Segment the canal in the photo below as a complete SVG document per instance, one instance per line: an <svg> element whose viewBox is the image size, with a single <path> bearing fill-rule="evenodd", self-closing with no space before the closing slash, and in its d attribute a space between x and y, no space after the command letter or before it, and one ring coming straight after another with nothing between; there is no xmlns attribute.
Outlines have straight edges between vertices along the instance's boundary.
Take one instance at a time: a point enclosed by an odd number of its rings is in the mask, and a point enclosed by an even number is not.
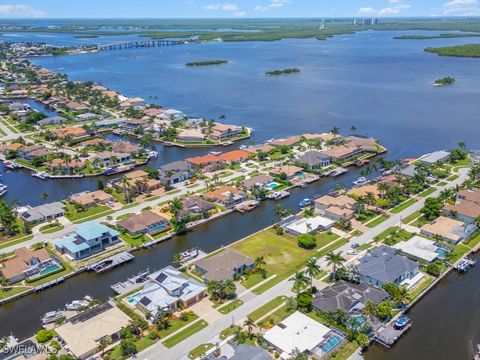
<svg viewBox="0 0 480 360"><path fill-rule="evenodd" d="M473 350L480 341L480 266L477 265L468 272L463 274L452 272L447 276L409 311L408 315L413 323L412 329L405 335L390 349L386 349L378 345L374 346L366 352L365 360L401 360L408 359L465 360L473 358Z"/></svg>
<svg viewBox="0 0 480 360"><path fill-rule="evenodd" d="M338 178L325 178L302 189L295 189L291 190L291 196L279 202L265 201L260 206L249 213L243 214L235 213L203 225L185 234L166 241L151 249L138 252L134 261L105 274L84 273L72 278L57 286L40 293L30 295L0 306L0 336L13 334L20 339L31 336L33 331L41 326L40 317L45 313L49 311L63 308L67 302L81 298L88 294L98 299L105 300L113 294L109 286L148 268L155 270L170 264L174 254L195 247L199 247L205 251L210 252L224 245L228 245L268 226L275 220L274 210L276 203L281 203L283 207L299 210L298 202L303 198L310 197L319 193L326 193L334 189L338 182L350 187L352 181L358 177L358 169L351 169L350 172Z"/></svg>

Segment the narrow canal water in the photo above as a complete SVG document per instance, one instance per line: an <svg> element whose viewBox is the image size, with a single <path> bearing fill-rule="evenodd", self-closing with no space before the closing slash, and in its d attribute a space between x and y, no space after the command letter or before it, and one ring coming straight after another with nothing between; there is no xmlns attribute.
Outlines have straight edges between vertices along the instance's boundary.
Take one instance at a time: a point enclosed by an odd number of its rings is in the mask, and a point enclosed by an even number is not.
<svg viewBox="0 0 480 360"><path fill-rule="evenodd" d="M268 226L275 220L274 209L278 202L270 201L265 201L256 209L246 214L235 213L197 228L184 235L166 241L151 249L138 252L134 261L107 273L99 275L94 273L83 273L41 293L29 295L7 304L0 306L0 336L13 334L21 339L32 335L33 331L41 326L40 317L48 311L59 309L63 308L67 302L80 298L87 294L99 299L104 300L113 295L109 285L123 280L147 268L158 269L167 265L171 262L173 254L197 246L208 252L212 251L223 245L228 245ZM291 191L291 196L279 202L286 208L298 209L300 199L319 193L325 193L334 189L337 183L343 183L348 187L358 175L358 169L351 169L350 172L338 178L325 178L302 189L295 189Z"/></svg>
<svg viewBox="0 0 480 360"><path fill-rule="evenodd" d="M412 329L405 335L390 349L386 349L378 345L373 346L365 355L365 360L380 360L384 359L395 360L413 359L418 360L430 359L443 360L463 360L472 359L474 349L480 341L480 267L478 265L463 275L453 271L446 277L429 293L412 308L408 315L412 319L413 325ZM480 260L480 256L477 256L477 261Z"/></svg>

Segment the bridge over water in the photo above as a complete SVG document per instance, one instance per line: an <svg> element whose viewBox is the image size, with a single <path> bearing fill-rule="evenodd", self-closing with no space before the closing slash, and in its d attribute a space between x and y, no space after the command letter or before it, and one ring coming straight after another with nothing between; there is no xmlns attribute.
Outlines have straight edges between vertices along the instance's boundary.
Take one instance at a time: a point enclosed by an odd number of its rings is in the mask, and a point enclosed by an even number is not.
<svg viewBox="0 0 480 360"><path fill-rule="evenodd" d="M181 45L187 42L184 40L147 40L145 41L139 41L125 42L114 44L97 45L98 50L103 50L101 51L110 50L116 50L129 49L142 48L161 47L166 46Z"/></svg>

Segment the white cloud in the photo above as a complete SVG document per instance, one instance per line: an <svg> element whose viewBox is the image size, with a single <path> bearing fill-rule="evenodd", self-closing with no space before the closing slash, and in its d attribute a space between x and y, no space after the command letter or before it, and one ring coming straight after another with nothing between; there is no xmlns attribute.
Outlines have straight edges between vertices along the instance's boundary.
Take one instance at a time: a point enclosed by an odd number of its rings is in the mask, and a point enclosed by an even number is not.
<svg viewBox="0 0 480 360"><path fill-rule="evenodd" d="M46 12L42 10L30 6L19 4L15 5L9 4L2 4L0 7L0 17L28 17L35 18L42 17L46 16Z"/></svg>
<svg viewBox="0 0 480 360"><path fill-rule="evenodd" d="M358 13L363 14L376 14L378 10L374 8L370 7L363 7L358 10Z"/></svg>
<svg viewBox="0 0 480 360"><path fill-rule="evenodd" d="M480 15L480 9L478 6L478 0L453 0L448 2L444 3L443 8L443 14L447 15L456 16L469 16Z"/></svg>
<svg viewBox="0 0 480 360"><path fill-rule="evenodd" d="M266 5L256 5L254 8L255 11L266 11L270 9L280 8L287 4L291 3L291 1L289 0L270 0L270 3Z"/></svg>
<svg viewBox="0 0 480 360"><path fill-rule="evenodd" d="M246 15L246 12L244 11L240 11L233 14L238 17L242 17Z"/></svg>
<svg viewBox="0 0 480 360"><path fill-rule="evenodd" d="M402 10L407 9L411 7L411 5L405 4L399 4L394 6L381 9L378 13L378 15L392 15L399 14Z"/></svg>
<svg viewBox="0 0 480 360"><path fill-rule="evenodd" d="M233 3L225 3L219 4L221 3L218 3L214 4L210 4L205 6L205 9L208 10L213 10L232 11L238 11L239 9L238 5Z"/></svg>
<svg viewBox="0 0 480 360"><path fill-rule="evenodd" d="M401 0L389 0L389 3L392 4L397 4L401 2Z"/></svg>

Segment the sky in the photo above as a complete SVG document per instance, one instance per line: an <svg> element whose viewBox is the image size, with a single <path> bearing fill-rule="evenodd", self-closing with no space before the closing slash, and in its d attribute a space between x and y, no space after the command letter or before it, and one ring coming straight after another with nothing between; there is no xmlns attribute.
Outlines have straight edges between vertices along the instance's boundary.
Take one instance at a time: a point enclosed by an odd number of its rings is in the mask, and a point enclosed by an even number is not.
<svg viewBox="0 0 480 360"><path fill-rule="evenodd" d="M0 2L0 18L236 18L289 17L354 17L435 16L443 17L450 16L480 16L480 0L230 0L224 1L218 0L92 0L10 0Z"/></svg>

